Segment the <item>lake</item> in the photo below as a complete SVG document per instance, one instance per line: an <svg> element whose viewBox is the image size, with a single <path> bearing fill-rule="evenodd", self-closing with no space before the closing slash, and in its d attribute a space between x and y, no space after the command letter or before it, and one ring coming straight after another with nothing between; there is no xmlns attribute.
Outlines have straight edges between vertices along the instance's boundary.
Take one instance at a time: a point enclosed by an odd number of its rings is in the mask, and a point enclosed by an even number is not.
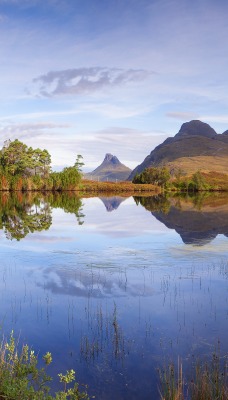
<svg viewBox="0 0 228 400"><path fill-rule="evenodd" d="M79 199L74 193L50 195L28 195L16 194L12 196L4 192L0 198L1 227L0 308L0 323L2 334L8 336L12 330L21 343L29 343L40 356L48 351L52 353L54 361L49 370L52 375L74 368L77 381L88 385L89 394L100 400L110 400L159 399L159 368L170 362L176 363L179 357L182 361L187 376L191 371L192 358L209 356L219 346L221 355L228 354L228 196L221 195L190 197L135 197L125 198L121 196ZM54 379L53 388L60 389L58 381Z"/></svg>

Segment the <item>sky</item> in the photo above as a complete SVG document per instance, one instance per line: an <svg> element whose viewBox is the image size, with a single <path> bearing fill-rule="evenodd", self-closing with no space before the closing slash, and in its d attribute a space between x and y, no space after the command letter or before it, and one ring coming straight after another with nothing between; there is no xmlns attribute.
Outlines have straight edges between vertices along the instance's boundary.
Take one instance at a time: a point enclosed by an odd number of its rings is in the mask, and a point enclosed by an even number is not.
<svg viewBox="0 0 228 400"><path fill-rule="evenodd" d="M223 0L35 0L0 0L0 148L7 139L18 139L34 148L47 149L51 154L53 170L59 170L74 163L78 154L82 154L85 165L83 171L92 171L103 161L106 153L111 153L130 168L136 167L157 145L178 132L182 123L195 119L208 123L220 134L228 129L228 17L228 2Z"/></svg>

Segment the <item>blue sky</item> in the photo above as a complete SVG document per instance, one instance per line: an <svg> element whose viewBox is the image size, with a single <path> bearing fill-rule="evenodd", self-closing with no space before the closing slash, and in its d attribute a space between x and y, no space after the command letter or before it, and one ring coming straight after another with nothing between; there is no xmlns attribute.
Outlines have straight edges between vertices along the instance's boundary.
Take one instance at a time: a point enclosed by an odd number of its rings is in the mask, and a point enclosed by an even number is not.
<svg viewBox="0 0 228 400"><path fill-rule="evenodd" d="M33 147L47 148L51 154L53 167L57 168L74 163L77 154L83 154L86 170L91 170L100 164L107 152L114 154L129 167L133 168L160 143L167 137L175 135L183 122L198 118L208 123L220 134L228 128L227 66L228 62L228 2L221 0L24 0L0 0L0 146L7 139L19 139Z"/></svg>

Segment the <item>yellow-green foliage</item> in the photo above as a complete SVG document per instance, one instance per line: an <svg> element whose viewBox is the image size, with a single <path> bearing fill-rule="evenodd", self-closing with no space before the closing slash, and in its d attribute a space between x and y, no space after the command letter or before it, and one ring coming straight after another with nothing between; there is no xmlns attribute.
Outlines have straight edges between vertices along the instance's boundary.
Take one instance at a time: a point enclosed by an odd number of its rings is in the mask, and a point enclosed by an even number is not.
<svg viewBox="0 0 228 400"><path fill-rule="evenodd" d="M170 179L170 174L169 170L165 167L149 167L144 170L141 174L137 174L133 179L133 183L140 184L152 184L160 186L165 186Z"/></svg>
<svg viewBox="0 0 228 400"><path fill-rule="evenodd" d="M0 399L17 400L50 400L54 399L59 400L90 400L86 391L80 391L78 383L73 383L75 380L75 370L66 371L66 374L58 374L59 380L63 385L63 390L57 392L53 395L50 394L50 388L49 383L52 379L47 373L47 368L52 361L52 356L50 352L48 352L43 356L44 366L42 367L38 367L38 357L32 349L27 345L23 345L20 352L17 345L12 331L9 341L3 341L0 348Z"/></svg>
<svg viewBox="0 0 228 400"><path fill-rule="evenodd" d="M228 191L228 175L220 173L214 172L205 173L205 172L198 171L190 176L177 176L171 179L170 184L170 190L175 189L179 191L191 192L204 191Z"/></svg>

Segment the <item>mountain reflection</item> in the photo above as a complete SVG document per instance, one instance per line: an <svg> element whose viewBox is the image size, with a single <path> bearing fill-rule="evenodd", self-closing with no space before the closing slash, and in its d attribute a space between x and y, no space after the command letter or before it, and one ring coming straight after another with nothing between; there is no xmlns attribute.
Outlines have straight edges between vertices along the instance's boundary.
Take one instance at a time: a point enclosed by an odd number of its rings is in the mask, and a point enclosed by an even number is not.
<svg viewBox="0 0 228 400"><path fill-rule="evenodd" d="M27 234L39 231L48 230L52 223L52 208L62 208L66 212L74 213L79 225L82 224L84 216L81 211L82 203L80 198L68 192L67 194L51 193L44 195L34 193L24 194L20 192L11 193L5 192L0 192L0 227L4 232L7 239L11 240L16 239L18 241L26 237Z"/></svg>
<svg viewBox="0 0 228 400"><path fill-rule="evenodd" d="M149 211L151 211L152 215L170 229L174 229L181 237L185 244L191 244L201 246L205 245L211 242L218 234L222 234L228 237L228 194L217 194L211 195L205 194L192 197L188 196L176 196L168 198L163 196L145 197L136 197L134 198L137 204L139 203Z"/></svg>
<svg viewBox="0 0 228 400"><path fill-rule="evenodd" d="M119 207L122 202L126 200L126 197L116 196L112 197L99 197L100 199L103 203L107 211L110 212L115 210Z"/></svg>
<svg viewBox="0 0 228 400"><path fill-rule="evenodd" d="M228 237L228 194L202 194L197 196L172 196L170 197L158 195L151 197L134 197L136 204L140 204L147 210L160 222L170 229L174 229L181 237L185 244L192 244L202 246L212 241L218 234L222 234ZM26 237L30 233L41 231L49 229L52 223L52 209L57 208L63 209L65 213L73 214L78 224L82 225L84 221L84 216L82 212L82 200L75 192L53 193L34 193L24 194L20 192L11 193L5 192L0 192L0 227L4 232L7 238L11 240L20 240ZM116 210L126 198L119 196L112 197L99 197L108 212ZM123 228L123 220L118 220L118 214L115 221L118 223L117 233ZM101 232L104 227L100 218L96 224L97 228L101 227ZM129 220L134 220L132 215ZM112 224L111 230L115 230ZM128 227L128 235L130 230Z"/></svg>

